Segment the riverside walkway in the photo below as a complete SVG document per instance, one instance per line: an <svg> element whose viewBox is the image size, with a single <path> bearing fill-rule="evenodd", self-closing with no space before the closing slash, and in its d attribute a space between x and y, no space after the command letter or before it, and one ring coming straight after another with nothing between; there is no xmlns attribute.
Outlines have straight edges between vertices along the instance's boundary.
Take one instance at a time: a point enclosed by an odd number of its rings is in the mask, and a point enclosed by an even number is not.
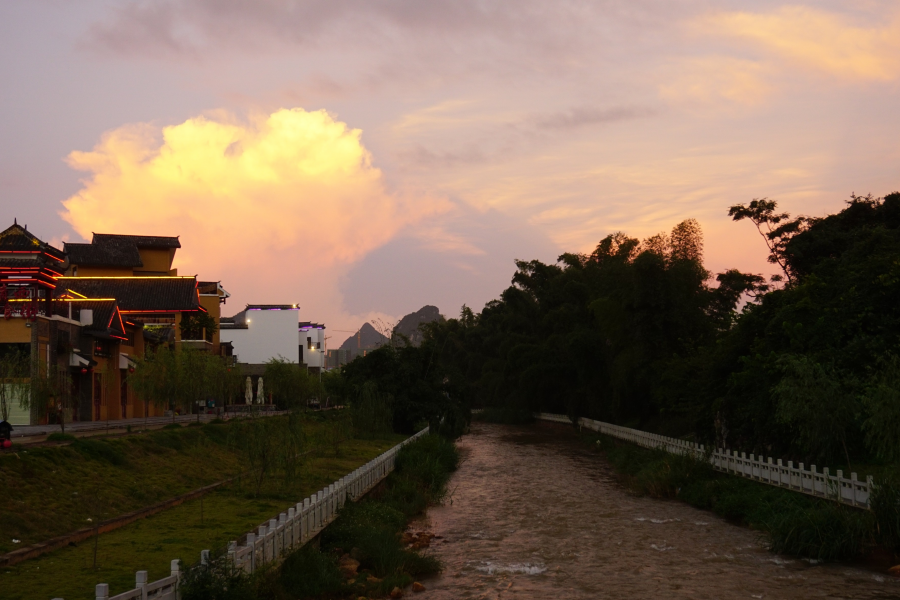
<svg viewBox="0 0 900 600"><path fill-rule="evenodd" d="M446 565L443 575L425 582L429 599L470 599L723 598L900 598L900 581L880 572L843 564L818 564L768 553L758 532L730 524L708 512L697 510L683 503L633 496L617 482L610 467L598 456L566 435L561 427L547 424L519 427L474 423L470 434L460 440L464 461L449 485L451 496L444 505L431 510L421 525L437 535L430 548Z"/></svg>

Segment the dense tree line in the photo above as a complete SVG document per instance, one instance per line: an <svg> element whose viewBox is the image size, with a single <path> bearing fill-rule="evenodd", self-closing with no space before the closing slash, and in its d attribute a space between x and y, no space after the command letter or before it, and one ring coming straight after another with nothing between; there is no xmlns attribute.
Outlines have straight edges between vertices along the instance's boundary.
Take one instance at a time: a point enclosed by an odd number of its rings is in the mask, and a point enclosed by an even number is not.
<svg viewBox="0 0 900 600"><path fill-rule="evenodd" d="M510 286L478 314L464 306L459 317L425 325L425 338L420 347L390 345L355 361L345 368L345 387L372 381L396 399L395 423L409 429L412 419L436 420L483 406L584 416L740 448L812 459L900 458L900 193L880 198L852 196L843 211L823 218L789 217L767 198L731 207L729 214L737 221L748 221L757 226L778 274L769 278L732 270L713 275L704 267L702 235L698 222L688 219L668 232L641 241L618 232L603 239L591 254L562 254L556 264L519 260Z"/></svg>

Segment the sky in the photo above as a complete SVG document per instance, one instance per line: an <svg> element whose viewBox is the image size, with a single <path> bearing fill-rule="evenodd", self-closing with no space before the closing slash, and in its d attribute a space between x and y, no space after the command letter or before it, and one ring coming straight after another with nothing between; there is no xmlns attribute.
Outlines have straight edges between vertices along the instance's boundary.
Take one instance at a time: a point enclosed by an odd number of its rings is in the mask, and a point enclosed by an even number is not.
<svg viewBox="0 0 900 600"><path fill-rule="evenodd" d="M14 218L53 244L90 239L92 232L180 236L178 272L221 281L232 295L223 314L237 313L246 303L298 303L302 319L326 323L337 343L368 318L392 322L428 303L455 317L464 303L477 311L509 285L517 259L554 262L562 252L590 252L601 238L618 230L643 239L695 217L704 229L706 267L715 273L730 268L771 275L764 245L752 225L729 220L727 207L766 196L790 213L820 216L838 211L852 193L882 196L900 187L900 7L895 0L780 2L765 0L452 0L227 0L11 0L0 4L0 206L7 223Z"/></svg>

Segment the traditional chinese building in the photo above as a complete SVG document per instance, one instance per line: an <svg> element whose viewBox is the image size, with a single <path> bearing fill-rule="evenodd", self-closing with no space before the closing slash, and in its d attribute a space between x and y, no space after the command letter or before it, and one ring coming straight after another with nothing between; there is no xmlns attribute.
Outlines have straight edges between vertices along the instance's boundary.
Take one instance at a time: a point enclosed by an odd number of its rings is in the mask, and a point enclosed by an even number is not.
<svg viewBox="0 0 900 600"><path fill-rule="evenodd" d="M218 333L219 306L229 297L219 282L198 283L196 277L179 277L172 267L175 251L181 247L178 237L95 234L91 243L66 243L62 252L36 237L16 223L0 234L0 306L4 317L0 322L0 357L15 353L28 356L32 391L37 377L64 382L66 389L53 391L67 400L38 410L33 402L31 411L14 410L11 420L15 425L53 421L61 411L66 421L99 420L152 416L161 410L140 400L128 386L128 375L149 346L164 345L220 352ZM198 322L202 327L182 326Z"/></svg>

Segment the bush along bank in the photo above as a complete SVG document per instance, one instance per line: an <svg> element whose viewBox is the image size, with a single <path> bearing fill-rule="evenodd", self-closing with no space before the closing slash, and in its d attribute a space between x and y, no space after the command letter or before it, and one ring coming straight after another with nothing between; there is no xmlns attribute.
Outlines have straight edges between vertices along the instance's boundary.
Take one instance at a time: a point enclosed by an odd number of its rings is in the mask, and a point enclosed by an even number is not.
<svg viewBox="0 0 900 600"><path fill-rule="evenodd" d="M643 448L606 436L583 433L581 439L591 444L603 455L621 476L624 483L636 493L657 498L677 499L698 508L710 511L735 523L747 526L762 532L771 551L818 561L844 560L866 556L881 548L897 554L900 550L900 520L897 509L900 504L900 485L884 485L873 493L873 510L869 511L838 504L716 472L709 464L692 457Z"/></svg>
<svg viewBox="0 0 900 600"><path fill-rule="evenodd" d="M413 584L418 577L437 573L442 567L437 559L416 549L424 540L415 543L404 531L410 519L423 513L429 505L441 502L447 493L447 482L460 461L453 442L439 435L428 435L402 449L397 458L394 472L366 498L356 503L347 503L334 523L321 534L318 547L311 543L285 556L281 563L248 575L233 570L222 556L207 565L188 570L182 584L182 600L297 600L309 598L351 598L384 596Z"/></svg>

